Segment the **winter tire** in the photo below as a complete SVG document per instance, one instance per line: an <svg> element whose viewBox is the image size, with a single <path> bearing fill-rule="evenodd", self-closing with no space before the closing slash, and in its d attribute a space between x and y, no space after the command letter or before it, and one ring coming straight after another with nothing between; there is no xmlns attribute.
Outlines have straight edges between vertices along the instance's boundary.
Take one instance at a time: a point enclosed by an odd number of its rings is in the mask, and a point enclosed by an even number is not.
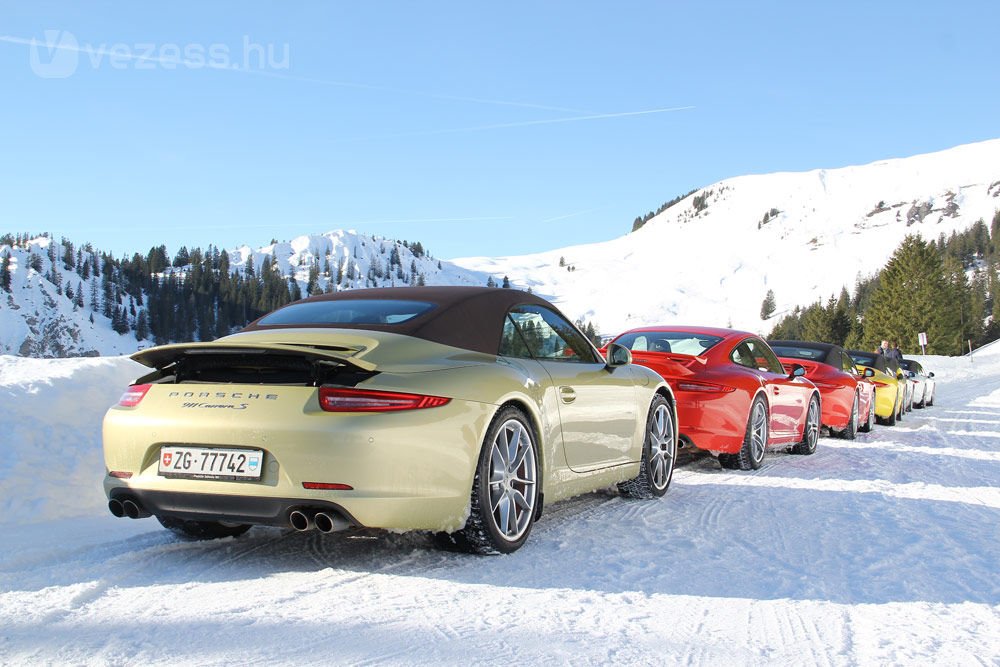
<svg viewBox="0 0 1000 667"><path fill-rule="evenodd" d="M471 492L470 514L464 528L451 535L438 537L438 541L450 541L456 548L480 554L512 553L522 546L529 536L535 517L539 494L539 471L536 441L531 424L522 411L512 406L503 409L494 417L481 449Z"/></svg>
<svg viewBox="0 0 1000 667"><path fill-rule="evenodd" d="M820 424L820 404L819 397L814 394L810 399L805 423L803 431L803 440L790 449L790 453L801 455L811 455L816 451L819 434ZM852 418L852 426L848 426L852 431L851 439L853 439L853 431L856 424L856 413L857 403Z"/></svg>
<svg viewBox="0 0 1000 667"><path fill-rule="evenodd" d="M656 395L651 403L647 419L639 476L617 485L621 494L627 497L645 499L664 496L672 478L677 448L676 425L674 419L674 413L668 401L662 395Z"/></svg>
<svg viewBox="0 0 1000 667"><path fill-rule="evenodd" d="M849 419L848 425L839 434L841 438L848 440L854 440L859 429L858 425L859 417L859 397L857 393L855 393L852 406L852 410Z"/></svg>
<svg viewBox="0 0 1000 667"><path fill-rule="evenodd" d="M210 540L228 537L237 537L245 533L252 527L248 524L229 524L211 521L200 521L180 519L174 517L158 516L156 517L160 524L180 537L189 540Z"/></svg>
<svg viewBox="0 0 1000 667"><path fill-rule="evenodd" d="M754 400L751 405L744 441L738 453L734 455L736 466L742 470L760 469L768 443L769 429L769 417L766 402L763 397L758 395ZM722 460L720 455L720 464L726 467Z"/></svg>
<svg viewBox="0 0 1000 667"><path fill-rule="evenodd" d="M867 418L865 423L859 426L859 432L868 433L872 431L876 418L874 413L875 405L874 397L873 397L869 406Z"/></svg>

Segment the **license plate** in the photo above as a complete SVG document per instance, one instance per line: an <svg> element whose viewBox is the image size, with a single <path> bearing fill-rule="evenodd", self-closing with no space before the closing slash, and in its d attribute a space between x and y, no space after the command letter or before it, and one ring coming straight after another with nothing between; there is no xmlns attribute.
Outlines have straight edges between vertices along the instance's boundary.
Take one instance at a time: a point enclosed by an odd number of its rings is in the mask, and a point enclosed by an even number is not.
<svg viewBox="0 0 1000 667"><path fill-rule="evenodd" d="M173 446L161 446L158 471L161 476L224 480L260 480L264 451L253 449L237 449Z"/></svg>

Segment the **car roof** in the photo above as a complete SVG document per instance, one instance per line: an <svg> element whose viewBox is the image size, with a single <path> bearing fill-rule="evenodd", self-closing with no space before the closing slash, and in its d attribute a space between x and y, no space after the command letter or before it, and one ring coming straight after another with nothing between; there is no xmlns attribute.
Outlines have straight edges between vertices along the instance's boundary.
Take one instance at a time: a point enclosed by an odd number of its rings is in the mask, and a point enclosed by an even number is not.
<svg viewBox="0 0 1000 667"><path fill-rule="evenodd" d="M862 355L865 357L870 357L874 360L872 364L860 364L863 365L867 365L883 372L887 372L889 367L887 362L887 358L883 355L865 351L849 349L847 352L852 358L856 355Z"/></svg>
<svg viewBox="0 0 1000 667"><path fill-rule="evenodd" d="M674 332L698 334L710 335L725 338L733 336L758 336L749 332L731 329L699 326L667 325L656 325L631 329L622 333L655 332Z"/></svg>
<svg viewBox="0 0 1000 667"><path fill-rule="evenodd" d="M823 357L823 363L840 367L840 361L839 354L844 349L837 345L826 343L810 341L784 340L774 340L768 339L767 342L772 348L781 346L788 347L796 347L815 350L825 353ZM781 355L775 350L775 354Z"/></svg>
<svg viewBox="0 0 1000 667"><path fill-rule="evenodd" d="M468 287L456 286L372 288L322 294L298 301L283 308L307 302L363 300L402 300L432 303L435 307L405 321L393 324L360 324L342 323L320 324L260 324L261 318L249 324L243 331L275 330L285 328L329 328L385 331L412 336L455 347L496 355L499 348L505 317L512 306L529 304L544 306L559 312L552 304L537 295L511 288Z"/></svg>

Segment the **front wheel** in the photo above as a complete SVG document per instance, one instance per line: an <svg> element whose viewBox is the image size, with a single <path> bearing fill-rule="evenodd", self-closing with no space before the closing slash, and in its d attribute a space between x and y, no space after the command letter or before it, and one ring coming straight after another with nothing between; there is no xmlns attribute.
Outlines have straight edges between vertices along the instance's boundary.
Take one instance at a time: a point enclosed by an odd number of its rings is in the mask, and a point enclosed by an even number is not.
<svg viewBox="0 0 1000 667"><path fill-rule="evenodd" d="M460 549L480 554L512 553L522 546L527 539L533 524L538 500L538 461L534 433L529 421L521 410L509 406L498 413L491 424L480 453L471 493L471 509L465 527L458 532L441 537Z"/></svg>
<svg viewBox="0 0 1000 667"><path fill-rule="evenodd" d="M210 540L228 537L237 537L245 533L252 527L248 524L228 524L220 522L188 520L164 516L156 516L160 524L180 537L189 540Z"/></svg>
<svg viewBox="0 0 1000 667"><path fill-rule="evenodd" d="M672 478L677 448L676 427L673 410L667 400L658 393L652 401L647 418L642 456L638 476L618 485L619 491L627 497L644 499L664 496Z"/></svg>
<svg viewBox="0 0 1000 667"><path fill-rule="evenodd" d="M816 450L819 434L820 408L820 404L818 396L813 394L810 399L803 431L803 439L791 448L791 453L802 455L812 455ZM852 419L852 423L856 422L856 402L855 409Z"/></svg>

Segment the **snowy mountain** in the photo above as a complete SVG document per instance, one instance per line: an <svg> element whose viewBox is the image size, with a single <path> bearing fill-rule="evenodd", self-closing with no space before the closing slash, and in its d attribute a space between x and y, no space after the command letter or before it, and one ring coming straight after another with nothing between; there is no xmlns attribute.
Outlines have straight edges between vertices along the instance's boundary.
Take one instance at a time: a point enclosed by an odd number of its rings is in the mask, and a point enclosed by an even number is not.
<svg viewBox="0 0 1000 667"><path fill-rule="evenodd" d="M776 320L760 321L760 305L769 288L775 292L778 316L797 305L808 305L880 270L905 235L917 232L930 240L965 229L982 219L988 224L1000 206L1000 139L918 156L838 169L737 177L697 190L649 220L641 229L609 241L514 257L473 257L447 261L433 258L419 245L345 231L305 236L255 249L245 246L226 252L230 272L245 274L251 265L256 276L273 261L278 274L293 277L304 296L312 283L320 291L396 285L485 285L491 278L499 285L507 275L513 286L532 290L555 301L569 317L593 321L601 332L615 333L629 327L658 323L687 323L736 327L765 332ZM20 244L0 243L0 258L10 252L11 290L0 292L0 353L45 357L121 354L151 343L112 330L114 317L102 306L104 283L92 272L81 271L82 262L97 268L103 258L88 246L71 268L64 260L65 246L42 236ZM134 330L142 304L114 293L115 302ZM158 273L182 278L191 268L183 264Z"/></svg>
<svg viewBox="0 0 1000 667"><path fill-rule="evenodd" d="M70 266L64 258L68 246L44 236L13 244L0 244L0 258L10 253L10 291L0 290L0 354L41 357L112 355L129 353L152 343L134 336L136 320L145 300L133 298L108 285L104 257L88 246L79 250ZM309 292L311 274L315 274L314 292L416 284L485 285L490 276L430 257L419 243L408 243L347 231L333 231L321 235L301 236L289 242L276 243L256 249L245 246L226 252L230 274L260 274L273 261L275 271L285 278L294 277L303 296ZM113 329L113 317L103 304L110 298L133 329L121 335ZM157 275L183 280L194 268L190 265L164 267Z"/></svg>
<svg viewBox="0 0 1000 667"><path fill-rule="evenodd" d="M906 234L920 233L927 241L965 229L981 219L988 225L1000 206L1000 140L992 140L935 153L847 168L737 177L699 189L651 219L639 230L608 242L568 247L532 255L499 258L477 257L454 260L459 266L496 275L509 275L512 282L553 298L568 315L595 321L601 332L613 333L636 326L664 323L728 326L766 332L776 320L761 322L759 309L768 289L775 291L778 316L794 307L825 299L882 268Z"/></svg>

